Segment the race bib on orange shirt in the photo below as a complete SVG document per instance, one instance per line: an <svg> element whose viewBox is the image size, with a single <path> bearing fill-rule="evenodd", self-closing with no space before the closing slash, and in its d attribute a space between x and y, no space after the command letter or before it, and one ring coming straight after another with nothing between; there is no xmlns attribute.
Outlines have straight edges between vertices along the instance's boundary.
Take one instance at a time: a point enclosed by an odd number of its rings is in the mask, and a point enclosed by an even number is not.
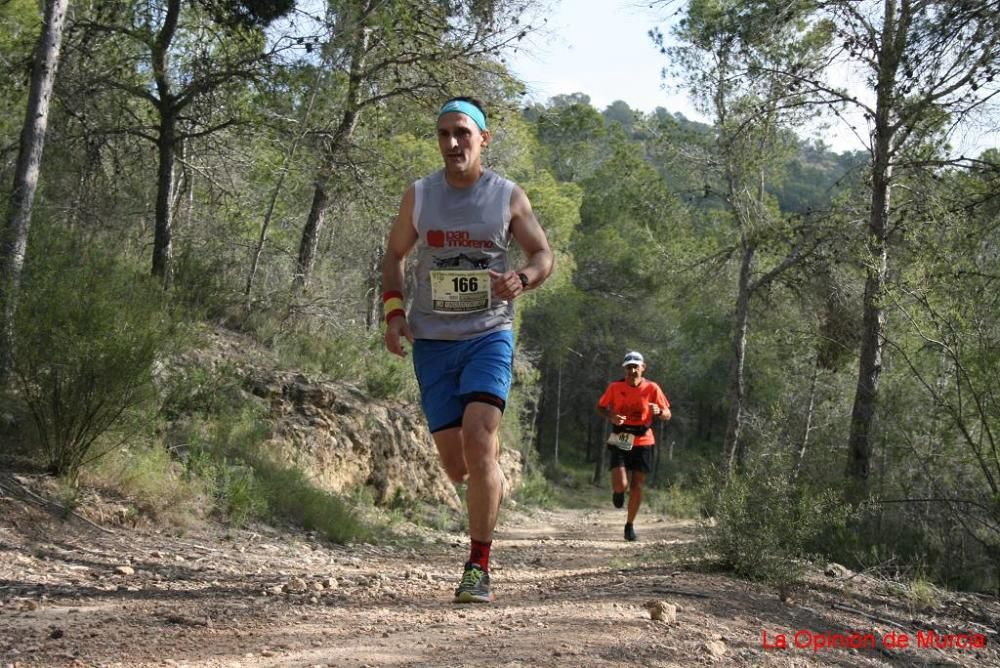
<svg viewBox="0 0 1000 668"><path fill-rule="evenodd" d="M620 433L611 433L607 440L607 444L614 446L624 451L628 451L632 449L635 443L635 434L627 432L622 432Z"/></svg>

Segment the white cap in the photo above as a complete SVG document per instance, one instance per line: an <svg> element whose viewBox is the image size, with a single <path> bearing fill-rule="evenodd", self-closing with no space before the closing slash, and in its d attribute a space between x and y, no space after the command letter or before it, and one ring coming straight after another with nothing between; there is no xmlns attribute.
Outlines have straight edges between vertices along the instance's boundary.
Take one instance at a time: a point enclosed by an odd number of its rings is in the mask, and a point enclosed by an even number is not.
<svg viewBox="0 0 1000 668"><path fill-rule="evenodd" d="M635 351L631 351L626 354L624 360L622 364L623 367L631 365L644 365L644 359L641 353Z"/></svg>

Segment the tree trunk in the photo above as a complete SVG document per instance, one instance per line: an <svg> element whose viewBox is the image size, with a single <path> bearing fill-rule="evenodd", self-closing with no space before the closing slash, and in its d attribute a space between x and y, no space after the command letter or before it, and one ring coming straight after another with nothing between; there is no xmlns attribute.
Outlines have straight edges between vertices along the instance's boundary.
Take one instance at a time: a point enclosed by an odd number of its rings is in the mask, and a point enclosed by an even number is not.
<svg viewBox="0 0 1000 668"><path fill-rule="evenodd" d="M308 283L314 265L318 247L319 238L325 223L326 210L329 204L327 189L332 179L325 171L316 179L313 198L308 217L301 236L295 274L293 278L293 286L298 289L304 288Z"/></svg>
<svg viewBox="0 0 1000 668"><path fill-rule="evenodd" d="M653 447L652 456L653 454L652 473L650 483L651 486L656 486L658 482L661 458L661 451L664 446L662 439L662 428L660 431L660 438Z"/></svg>
<svg viewBox="0 0 1000 668"><path fill-rule="evenodd" d="M886 317L883 300L886 285L888 230L891 184L891 162L893 131L890 115L895 95L895 80L901 54L896 41L896 0L886 0L880 55L875 124L873 139L872 191L868 230L868 263L863 305L863 326L858 378L851 419L846 475L855 482L855 494L864 495L868 490L873 445L873 430L882 364Z"/></svg>
<svg viewBox="0 0 1000 668"><path fill-rule="evenodd" d="M809 393L809 398L802 438L796 455L795 462L793 466L792 479L796 480L801 471L801 468L804 461L812 428L812 421L814 416L815 406L815 400L820 366L817 354L817 359L814 364Z"/></svg>
<svg viewBox="0 0 1000 668"><path fill-rule="evenodd" d="M0 386L5 382L12 362L14 341L13 324L20 285L20 280L26 254L28 233L44 147L50 100L58 64L68 0L49 0L46 6L43 27L35 50L27 108L21 134L10 206L10 215L0 240L0 352Z"/></svg>
<svg viewBox="0 0 1000 668"><path fill-rule="evenodd" d="M556 470L559 466L559 445L561 417L561 391L562 385L563 363L560 361L557 377L557 388L556 405L555 428L553 458L553 465Z"/></svg>
<svg viewBox="0 0 1000 668"><path fill-rule="evenodd" d="M884 291L887 260L884 244L873 241L872 246L881 246L881 248L872 248L875 266L869 267L864 296L862 340L858 378L852 413L848 452L847 475L859 484L862 492L867 489L871 466L873 430L882 364L882 351L884 343L885 313L880 301Z"/></svg>
<svg viewBox="0 0 1000 668"><path fill-rule="evenodd" d="M169 287L171 280L173 184L173 178L176 142L176 126L178 112L171 91L168 67L170 48L178 27L181 5L180 0L169 0L163 24L151 49L151 57L158 96L157 107L159 122L157 143L158 161L158 175L152 258L152 275L160 278L165 288Z"/></svg>
<svg viewBox="0 0 1000 668"><path fill-rule="evenodd" d="M593 416L588 415L586 422L586 444L585 461L589 462L593 461L593 449L594 445L593 441L594 431L594 421Z"/></svg>
<svg viewBox="0 0 1000 668"><path fill-rule="evenodd" d="M71 209L68 213L67 224L68 229L73 230L78 229L84 220L84 213L92 207L94 198L99 190L96 184L96 180L100 166L101 154L101 142L87 137L86 142L85 160L76 183L76 188Z"/></svg>
<svg viewBox="0 0 1000 668"><path fill-rule="evenodd" d="M728 415L723 447L723 470L727 478L732 475L737 462L741 463L745 456L742 452L741 437L743 422L743 409L745 394L745 379L744 372L746 343L749 326L749 316L751 287L755 250L751 244L744 242L740 272L735 327L732 344L732 354L727 391Z"/></svg>
<svg viewBox="0 0 1000 668"><path fill-rule="evenodd" d="M540 390L534 397L531 402L532 410L531 418L528 422L529 430L523 435L521 449L522 472L526 477L531 471L531 449L535 441L535 432L538 427L539 421L539 410L542 392Z"/></svg>
<svg viewBox="0 0 1000 668"><path fill-rule="evenodd" d="M370 31L362 21L355 27L349 74L349 83L344 102L344 111L339 124L324 152L324 162L317 175L312 203L301 237L295 275L293 279L293 286L300 290L307 286L313 270L320 237L324 226L326 212L330 202L329 189L335 177L337 164L342 160L342 153L348 146L360 118L361 94L366 58L368 54Z"/></svg>
<svg viewBox="0 0 1000 668"><path fill-rule="evenodd" d="M261 258L266 241L277 198L283 185L284 179L287 172L287 163L274 188L265 214L254 250L251 257L251 261L244 290L244 316L248 316L252 313L253 289Z"/></svg>
<svg viewBox="0 0 1000 668"><path fill-rule="evenodd" d="M379 243L373 250L370 258L366 280L367 285L366 322L367 331L372 331L380 326L382 313L381 312L382 303L381 294L381 268L385 252L384 244Z"/></svg>
<svg viewBox="0 0 1000 668"><path fill-rule="evenodd" d="M173 110L168 108L169 102L161 103L161 117L157 144L158 156L158 174L153 251L152 258L152 274L162 280L164 287L169 287L171 280L173 200L172 193L173 185L176 131L176 120L173 114Z"/></svg>
<svg viewBox="0 0 1000 668"><path fill-rule="evenodd" d="M284 161L281 172L271 194L254 251L251 258L251 263L244 291L244 309L245 313L248 317L252 309L253 295L253 289L261 258L266 242L276 203L282 189L301 136L297 137Z"/></svg>
<svg viewBox="0 0 1000 668"><path fill-rule="evenodd" d="M609 421L603 420L603 427L601 433L601 439L597 450L597 454L595 458L595 466L593 480L593 484L600 484L605 470L607 446L606 442L609 434Z"/></svg>
<svg viewBox="0 0 1000 668"><path fill-rule="evenodd" d="M177 168L176 176L172 179L171 213L171 230L175 229L181 219L189 224L193 216L193 179L190 167L185 157L186 143L183 139L178 139L175 144L175 151L174 164Z"/></svg>
<svg viewBox="0 0 1000 668"><path fill-rule="evenodd" d="M537 428L534 437L536 451L541 455L545 426L545 404L549 403L545 399L545 386L543 381L541 394L539 398L539 407L537 413L538 419L536 420Z"/></svg>
<svg viewBox="0 0 1000 668"><path fill-rule="evenodd" d="M276 203L295 157L300 142L305 138L306 130L297 134L283 162L280 174L271 194L256 245L253 252L244 292L244 301L245 313L248 317L252 308L254 285L264 247L266 243ZM317 96L322 83L323 73L321 72L318 76L308 103L302 114L301 123L302 128L308 128L309 117L314 107Z"/></svg>

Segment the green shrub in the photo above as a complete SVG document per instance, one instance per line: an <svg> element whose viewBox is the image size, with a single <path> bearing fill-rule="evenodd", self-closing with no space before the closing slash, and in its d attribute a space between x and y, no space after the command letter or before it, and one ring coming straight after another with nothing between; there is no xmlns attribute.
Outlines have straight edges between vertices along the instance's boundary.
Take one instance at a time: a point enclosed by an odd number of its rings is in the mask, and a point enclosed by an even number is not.
<svg viewBox="0 0 1000 668"><path fill-rule="evenodd" d="M418 503L416 512L411 512L409 516L412 521L420 525L425 526L441 531L445 531L453 533L459 533L464 531L466 526L466 515L457 511L444 504L436 503L432 504L426 503Z"/></svg>
<svg viewBox="0 0 1000 668"><path fill-rule="evenodd" d="M703 495L697 490L683 487L679 485L672 485L666 489L647 487L643 489L643 503L653 512L679 518L699 518L703 505Z"/></svg>
<svg viewBox="0 0 1000 668"><path fill-rule="evenodd" d="M207 486L204 481L186 476L183 466L160 443L136 442L125 448L121 447L113 449L104 457L81 471L81 482L89 486L109 489L126 498L146 515L183 525L203 516L206 509Z"/></svg>
<svg viewBox="0 0 1000 668"><path fill-rule="evenodd" d="M369 540L373 534L347 500L316 487L300 469L274 462L262 447L271 434L269 424L261 418L260 409L251 405L236 413L229 412L190 422L182 433L175 434L174 439L180 442L176 447L181 458L189 481L202 481L213 500L215 509L237 527L253 519L267 521L278 520L319 532L332 541L342 543Z"/></svg>
<svg viewBox="0 0 1000 668"><path fill-rule="evenodd" d="M81 500L78 487L74 484L69 484L69 480L65 478L59 481L54 492L55 503L59 506L61 519L68 519L71 515L80 505Z"/></svg>
<svg viewBox="0 0 1000 668"><path fill-rule="evenodd" d="M516 490L514 494L517 501L526 505L544 508L552 508L555 504L555 498L551 484L538 469L533 469L523 476L521 484Z"/></svg>
<svg viewBox="0 0 1000 668"><path fill-rule="evenodd" d="M402 488L397 488L386 506L392 522L399 522L405 520L417 525L432 528L440 531L461 532L466 523L465 514L459 512L445 504L436 502L429 502L413 497ZM352 500L358 505L373 508L376 503L370 487L361 484L352 494Z"/></svg>
<svg viewBox="0 0 1000 668"><path fill-rule="evenodd" d="M201 481L213 501L215 509L224 515L233 525L240 526L252 518L267 518L270 506L266 491L251 463L257 455L260 446L270 435L270 427L259 417L257 408L250 404L237 412L224 412L205 419L191 421L182 433L173 437L182 443L178 447L188 479Z"/></svg>
<svg viewBox="0 0 1000 668"><path fill-rule="evenodd" d="M708 529L709 546L721 559L724 566L731 569L739 576L772 584L782 588L794 585L801 579L809 559L818 556L811 552L820 536L845 525L852 510L831 490L817 490L792 482L787 474L774 472L761 467L745 475L732 478L720 494L714 509L716 525Z"/></svg>
<svg viewBox="0 0 1000 668"><path fill-rule="evenodd" d="M25 267L21 296L16 313L13 369L19 395L34 428L29 438L51 472L65 477L74 485L81 466L107 452L107 447L96 447L100 437L113 429L126 432L117 435L122 443L130 438L126 416L153 397L151 371L157 356L167 352L177 334L168 317L163 292L150 277L109 254L81 247L66 235L51 234L44 239L36 240Z"/></svg>
<svg viewBox="0 0 1000 668"><path fill-rule="evenodd" d="M356 383L376 398L400 397L417 398L417 387L409 359L399 359L385 351L381 332L367 330L361 325L330 326L303 321L287 324L281 329L273 319L257 316L254 320L254 335L274 349L282 365L319 374L331 380L346 380Z"/></svg>
<svg viewBox="0 0 1000 668"><path fill-rule="evenodd" d="M173 259L172 292L175 299L189 310L194 317L215 320L225 316L238 308L241 303L240 296L234 288L233 276L237 269L231 261L217 253L207 252L205 248L188 245L180 247Z"/></svg>
<svg viewBox="0 0 1000 668"><path fill-rule="evenodd" d="M902 596L908 600L917 610L926 610L935 608L941 603L943 596L942 590L923 576L917 576L915 579L906 583L902 587Z"/></svg>
<svg viewBox="0 0 1000 668"><path fill-rule="evenodd" d="M273 345L283 365L320 373L332 379L358 379L365 368L364 362L369 345L365 334L352 328L346 328L333 332L324 327L299 324L296 329L285 332L274 340Z"/></svg>
<svg viewBox="0 0 1000 668"><path fill-rule="evenodd" d="M316 531L335 543L345 543L371 540L373 533L352 506L338 496L315 487L300 469L282 466L262 460L254 462L254 469L259 477L260 484L268 501L270 513L273 517L291 522L308 530Z"/></svg>
<svg viewBox="0 0 1000 668"><path fill-rule="evenodd" d="M259 478L255 470L249 466L223 461L219 467L216 483L220 501L231 523L236 526L242 526L251 519L263 517L268 513L270 506L266 488Z"/></svg>
<svg viewBox="0 0 1000 668"><path fill-rule="evenodd" d="M184 415L222 415L228 412L237 411L246 403L247 399L241 390L242 383L232 363L226 363L212 369L194 366L182 366L173 371L165 381L162 390L161 416L168 420L175 420Z"/></svg>
<svg viewBox="0 0 1000 668"><path fill-rule="evenodd" d="M385 353L385 360L374 360L371 366L363 375L366 389L370 397L378 399L387 399L403 395L409 388L413 374L412 370L407 363L394 356Z"/></svg>

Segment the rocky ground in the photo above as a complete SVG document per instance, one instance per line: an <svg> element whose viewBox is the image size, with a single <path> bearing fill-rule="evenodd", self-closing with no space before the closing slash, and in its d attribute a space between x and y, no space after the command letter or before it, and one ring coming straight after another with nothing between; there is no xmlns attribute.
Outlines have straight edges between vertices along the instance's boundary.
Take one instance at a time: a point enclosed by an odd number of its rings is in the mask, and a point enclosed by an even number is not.
<svg viewBox="0 0 1000 668"><path fill-rule="evenodd" d="M683 558L699 538L693 522L642 514L637 544L622 541L623 512L611 509L535 511L506 507L494 546L493 575L498 601L493 605L456 605L450 601L467 548L464 536L411 527L392 545L329 545L307 534L263 528L235 531L209 526L184 531L97 525L100 514L81 509L66 521L10 486L0 486L0 666L680 666L704 664L755 666L1000 665L1000 605L994 598L947 594L929 607L918 608L866 575L833 568L812 575L809 586L783 602L769 589L706 570ZM915 647L931 630L960 644L967 633L984 640L985 648ZM876 648L826 649L815 645L853 633L876 636ZM911 648L885 648L885 635L909 636Z"/></svg>

